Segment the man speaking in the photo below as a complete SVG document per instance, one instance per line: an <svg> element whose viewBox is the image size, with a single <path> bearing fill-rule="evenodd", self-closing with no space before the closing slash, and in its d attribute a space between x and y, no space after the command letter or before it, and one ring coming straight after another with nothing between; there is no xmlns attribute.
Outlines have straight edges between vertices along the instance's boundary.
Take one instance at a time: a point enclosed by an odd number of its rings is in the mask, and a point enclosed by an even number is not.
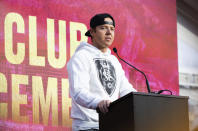
<svg viewBox="0 0 198 131"><path fill-rule="evenodd" d="M90 23L90 30L87 31L85 35L91 38L92 43L91 44L84 42L80 43L71 59L70 60L67 65L67 68L69 80L69 86L70 94L72 101L71 118L73 119L72 126L72 131L97 131L99 128L98 119L98 115L96 111L97 106L103 114L104 113L108 112L108 108L111 102L131 92L132 91L136 91L128 81L123 70L121 65L115 56L110 54L112 53L109 48L114 40L115 30L115 22L113 18L110 14L105 13L103 14L97 14L91 18Z"/></svg>

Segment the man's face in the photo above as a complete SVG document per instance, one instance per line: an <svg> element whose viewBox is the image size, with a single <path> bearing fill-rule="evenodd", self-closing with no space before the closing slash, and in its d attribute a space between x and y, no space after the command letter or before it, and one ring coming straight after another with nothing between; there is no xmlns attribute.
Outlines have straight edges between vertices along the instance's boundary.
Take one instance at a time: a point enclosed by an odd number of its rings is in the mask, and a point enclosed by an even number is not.
<svg viewBox="0 0 198 131"><path fill-rule="evenodd" d="M114 33L115 29L113 25L107 24L103 24L105 25L100 25L95 28L95 30L93 29L90 31L92 38L93 45L102 51L106 51L106 50L112 43L114 39ZM111 18L105 18L104 21L111 22L113 22Z"/></svg>

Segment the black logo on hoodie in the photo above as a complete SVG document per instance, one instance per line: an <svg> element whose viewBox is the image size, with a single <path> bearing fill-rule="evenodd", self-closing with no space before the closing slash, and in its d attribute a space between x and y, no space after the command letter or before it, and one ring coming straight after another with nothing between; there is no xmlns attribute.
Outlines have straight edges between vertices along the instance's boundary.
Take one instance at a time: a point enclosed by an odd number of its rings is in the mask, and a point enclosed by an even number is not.
<svg viewBox="0 0 198 131"><path fill-rule="evenodd" d="M115 69L111 62L105 59L94 59L98 72L99 79L105 90L108 95L111 96L115 90L116 86L116 76Z"/></svg>

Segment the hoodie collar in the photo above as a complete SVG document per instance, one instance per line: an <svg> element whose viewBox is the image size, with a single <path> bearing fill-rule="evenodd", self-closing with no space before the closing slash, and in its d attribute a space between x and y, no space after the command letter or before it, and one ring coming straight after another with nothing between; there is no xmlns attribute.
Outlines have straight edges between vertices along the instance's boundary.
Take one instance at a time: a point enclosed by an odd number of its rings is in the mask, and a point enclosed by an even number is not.
<svg viewBox="0 0 198 131"><path fill-rule="evenodd" d="M77 52L83 48L85 48L89 51L99 55L106 55L104 56L109 55L111 54L111 51L108 47L107 50L104 54L101 50L100 50L91 44L90 44L86 42L81 42L79 46L77 47L76 52Z"/></svg>

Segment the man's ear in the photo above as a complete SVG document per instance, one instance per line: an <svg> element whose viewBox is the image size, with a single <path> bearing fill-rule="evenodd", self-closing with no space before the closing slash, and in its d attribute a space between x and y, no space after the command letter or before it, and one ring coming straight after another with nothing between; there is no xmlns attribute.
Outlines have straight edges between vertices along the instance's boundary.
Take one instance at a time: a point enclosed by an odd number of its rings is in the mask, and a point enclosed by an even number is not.
<svg viewBox="0 0 198 131"><path fill-rule="evenodd" d="M90 31L91 37L93 34L93 29L91 27Z"/></svg>
<svg viewBox="0 0 198 131"><path fill-rule="evenodd" d="M96 29L95 28L91 28L90 31L90 33L93 37L93 33L97 32L96 31Z"/></svg>

